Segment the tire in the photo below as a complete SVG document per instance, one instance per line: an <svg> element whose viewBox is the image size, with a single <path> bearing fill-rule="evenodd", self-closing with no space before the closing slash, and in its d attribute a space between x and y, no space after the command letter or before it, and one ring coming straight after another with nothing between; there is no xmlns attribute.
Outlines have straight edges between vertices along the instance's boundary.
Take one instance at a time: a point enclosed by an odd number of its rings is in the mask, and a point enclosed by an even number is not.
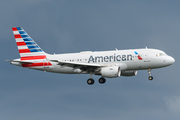
<svg viewBox="0 0 180 120"><path fill-rule="evenodd" d="M87 84L92 85L94 84L94 80L90 78L90 79L87 80Z"/></svg>
<svg viewBox="0 0 180 120"><path fill-rule="evenodd" d="M148 77L149 80L153 80L153 77L151 76Z"/></svg>
<svg viewBox="0 0 180 120"><path fill-rule="evenodd" d="M102 77L100 79L99 77L99 82L100 84L104 84L106 81L106 79Z"/></svg>

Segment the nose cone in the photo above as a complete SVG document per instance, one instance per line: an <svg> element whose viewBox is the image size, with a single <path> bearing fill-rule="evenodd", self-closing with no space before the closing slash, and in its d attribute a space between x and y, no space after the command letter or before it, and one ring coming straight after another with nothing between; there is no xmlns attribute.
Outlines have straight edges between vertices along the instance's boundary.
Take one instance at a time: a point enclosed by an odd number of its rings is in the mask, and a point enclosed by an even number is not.
<svg viewBox="0 0 180 120"><path fill-rule="evenodd" d="M166 61L169 65L173 64L175 61L175 59L173 57L169 56L168 57Z"/></svg>

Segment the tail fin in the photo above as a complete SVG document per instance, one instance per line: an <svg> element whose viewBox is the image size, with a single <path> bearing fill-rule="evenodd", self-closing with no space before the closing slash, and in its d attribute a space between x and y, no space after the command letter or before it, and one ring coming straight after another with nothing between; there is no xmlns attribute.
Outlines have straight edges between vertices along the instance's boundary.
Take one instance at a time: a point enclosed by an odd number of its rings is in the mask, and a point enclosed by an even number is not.
<svg viewBox="0 0 180 120"><path fill-rule="evenodd" d="M17 45L21 59L22 60L29 60L40 59L44 59L46 58L46 54L35 42L24 30L22 27L14 27L12 28L13 32Z"/></svg>

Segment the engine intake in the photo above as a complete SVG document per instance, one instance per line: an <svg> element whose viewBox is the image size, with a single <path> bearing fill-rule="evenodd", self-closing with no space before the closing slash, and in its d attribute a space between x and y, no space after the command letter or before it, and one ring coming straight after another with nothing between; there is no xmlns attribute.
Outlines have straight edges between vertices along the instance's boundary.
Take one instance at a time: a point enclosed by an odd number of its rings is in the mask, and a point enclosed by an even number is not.
<svg viewBox="0 0 180 120"><path fill-rule="evenodd" d="M105 67L101 68L100 72L94 74L99 75L101 75L103 77L110 78L114 78L119 77L121 73L120 69L121 68L117 66L114 66L110 67Z"/></svg>

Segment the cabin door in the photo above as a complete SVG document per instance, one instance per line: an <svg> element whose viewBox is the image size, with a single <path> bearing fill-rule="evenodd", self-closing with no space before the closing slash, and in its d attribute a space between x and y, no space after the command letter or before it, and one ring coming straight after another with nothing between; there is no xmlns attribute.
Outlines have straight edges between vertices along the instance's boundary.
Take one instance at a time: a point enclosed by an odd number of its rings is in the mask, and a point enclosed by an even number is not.
<svg viewBox="0 0 180 120"><path fill-rule="evenodd" d="M144 51L144 62L150 62L150 52L148 51Z"/></svg>

